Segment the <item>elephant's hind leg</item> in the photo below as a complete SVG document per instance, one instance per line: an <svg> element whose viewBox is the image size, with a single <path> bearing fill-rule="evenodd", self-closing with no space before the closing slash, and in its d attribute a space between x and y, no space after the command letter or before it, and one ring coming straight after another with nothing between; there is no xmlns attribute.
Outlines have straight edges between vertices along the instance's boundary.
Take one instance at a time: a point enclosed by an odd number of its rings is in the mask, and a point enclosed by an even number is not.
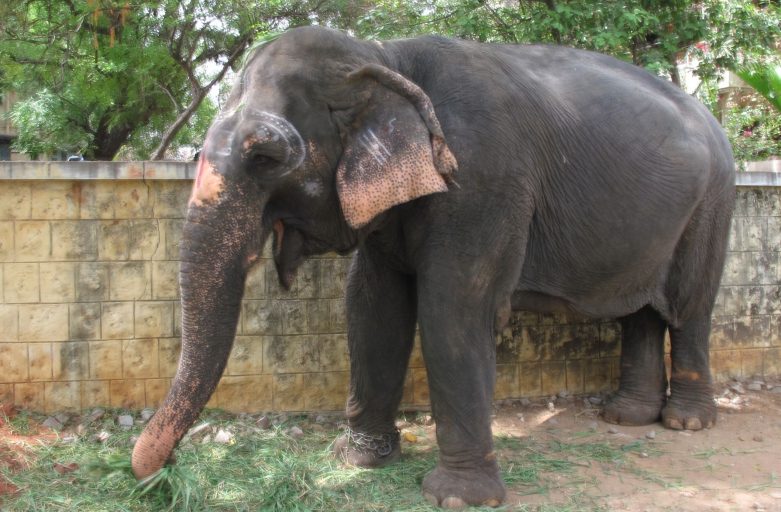
<svg viewBox="0 0 781 512"><path fill-rule="evenodd" d="M368 246L361 249L354 257L348 280L347 296L348 343L351 369L349 398L347 404L348 432L334 442L334 453L347 463L362 467L381 467L400 458L400 439L395 424L395 417L402 397L405 375L413 343L416 320L416 304L413 279L387 266L382 257Z"/></svg>
<svg viewBox="0 0 781 512"><path fill-rule="evenodd" d="M699 320L688 321L679 327L670 329L672 369L670 383L671 395L662 413L663 424L668 428L677 429L698 430L713 426L716 421L716 406L713 400L709 363L708 343L710 330L710 317L706 316Z"/></svg>
<svg viewBox="0 0 781 512"><path fill-rule="evenodd" d="M715 182L709 191L709 197L694 215L676 250L676 259L668 278L668 300L676 314L676 321L670 325L671 357L670 396L662 413L662 421L667 428L697 430L713 426L716 421L716 406L713 399L709 361L709 343L712 313L726 256L726 247L735 193L731 183L721 186Z"/></svg>
<svg viewBox="0 0 781 512"><path fill-rule="evenodd" d="M658 421L665 402L667 386L667 380L664 362L664 336L667 324L655 310L648 306L621 319L622 335L619 390L609 400L603 411L603 417L607 422L625 425L644 425Z"/></svg>

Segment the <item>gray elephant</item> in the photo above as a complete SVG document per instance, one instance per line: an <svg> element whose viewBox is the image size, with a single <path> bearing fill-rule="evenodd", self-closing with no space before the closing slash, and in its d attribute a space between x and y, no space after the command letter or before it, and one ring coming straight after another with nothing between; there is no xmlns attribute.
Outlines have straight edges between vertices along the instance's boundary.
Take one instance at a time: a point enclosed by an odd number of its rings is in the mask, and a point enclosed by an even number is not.
<svg viewBox="0 0 781 512"><path fill-rule="evenodd" d="M138 479L160 470L214 391L232 348L246 275L270 236L280 283L288 287L305 258L328 251L355 252L349 273L346 298L351 376L347 412L349 433L335 442L336 452L349 463L376 468L400 456L399 436L394 423L417 324L420 329L439 448L439 463L422 483L427 500L445 507L501 503L506 495L492 443L491 411L495 377L495 332L506 323L511 310L573 311L594 317L620 317L622 331L620 388L603 411L607 422L644 425L661 419L671 429L705 429L716 422L708 360L710 318L721 276L734 197L734 165L729 144L717 122L701 104L673 86L633 66L600 54L548 46L488 45L436 37L381 42L361 41L325 28L299 28L255 49L242 71L224 111L209 130L189 204L181 247L182 356L171 390L135 446L132 461ZM666 376L663 342L666 329L670 333L672 372Z"/></svg>

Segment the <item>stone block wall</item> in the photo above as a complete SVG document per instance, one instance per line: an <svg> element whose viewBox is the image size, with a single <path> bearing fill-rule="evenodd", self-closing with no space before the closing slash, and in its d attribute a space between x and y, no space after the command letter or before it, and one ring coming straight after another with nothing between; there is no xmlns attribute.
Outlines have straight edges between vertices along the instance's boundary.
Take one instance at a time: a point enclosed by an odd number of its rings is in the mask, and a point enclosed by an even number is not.
<svg viewBox="0 0 781 512"><path fill-rule="evenodd" d="M180 344L180 315L178 282L178 243L195 165L187 163L26 162L0 164L0 401L47 412L103 405L130 408L155 407L165 395L176 369ZM224 376L209 406L236 411L306 411L343 409L349 379L343 290L349 259L328 255L305 262L290 293L280 289L272 263L263 257L248 279L236 341ZM754 174L750 185L740 187L727 267L714 318L711 367L718 378L781 374L780 289L781 196L771 174L762 181ZM541 396L565 390L574 393L612 389L617 382L620 328L615 322L518 312L499 338L496 399ZM426 375L418 343L413 354L405 388L404 407L424 407L429 403Z"/></svg>

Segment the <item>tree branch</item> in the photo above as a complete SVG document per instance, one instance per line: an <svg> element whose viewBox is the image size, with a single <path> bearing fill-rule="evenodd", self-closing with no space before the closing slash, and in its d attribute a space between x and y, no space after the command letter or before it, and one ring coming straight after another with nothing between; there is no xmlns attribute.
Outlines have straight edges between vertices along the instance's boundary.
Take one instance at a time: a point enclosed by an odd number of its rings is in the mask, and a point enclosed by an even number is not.
<svg viewBox="0 0 781 512"><path fill-rule="evenodd" d="M516 36L513 30L489 4L484 0L480 0L481 5L485 8L500 27L505 36L509 41L517 43L518 41Z"/></svg>
<svg viewBox="0 0 781 512"><path fill-rule="evenodd" d="M551 27L551 34L556 44L561 44L562 39L562 35L559 29ZM554 12L556 11L556 5L555 0L538 0L543 3L547 6L549 11Z"/></svg>
<svg viewBox="0 0 781 512"><path fill-rule="evenodd" d="M160 160L164 158L165 154L176 135L188 121L198 108L212 87L224 78L226 73L241 56L248 46L252 38L248 33L236 44L228 60L223 64L221 69L213 79L203 86L200 85L196 78L191 66L184 63L180 63L185 69L191 79L191 86L193 87L192 98L187 108L179 114L173 124L168 127L161 138L160 143L151 156L151 160Z"/></svg>

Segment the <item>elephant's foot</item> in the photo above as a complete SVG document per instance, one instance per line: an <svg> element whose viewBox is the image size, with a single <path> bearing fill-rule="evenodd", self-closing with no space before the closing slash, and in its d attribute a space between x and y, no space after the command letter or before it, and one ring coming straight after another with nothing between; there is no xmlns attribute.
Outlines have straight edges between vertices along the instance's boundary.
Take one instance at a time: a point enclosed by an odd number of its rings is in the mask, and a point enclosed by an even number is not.
<svg viewBox="0 0 781 512"><path fill-rule="evenodd" d="M396 461L401 457L400 438L399 430L379 435L372 435L358 432L348 428L345 434L336 439L333 446L333 452L339 459L351 465L366 468L378 468Z"/></svg>
<svg viewBox="0 0 781 512"><path fill-rule="evenodd" d="M640 399L628 396L619 390L608 401L604 407L602 414L603 420L609 423L631 426L635 426L651 424L658 421L661 412L664 405L664 397L660 395L654 398L644 399Z"/></svg>
<svg viewBox="0 0 781 512"><path fill-rule="evenodd" d="M670 429L679 430L699 430L712 427L716 424L717 409L715 404L709 394L700 399L693 400L677 398L674 391L662 413L662 420L665 427Z"/></svg>
<svg viewBox="0 0 781 512"><path fill-rule="evenodd" d="M461 469L452 470L439 466L425 477L422 486L422 491L426 500L433 505L449 509L458 509L470 506L485 506L498 507L504 500L506 492L504 484L499 474L498 466L495 462L483 468L477 468L469 470Z"/></svg>

